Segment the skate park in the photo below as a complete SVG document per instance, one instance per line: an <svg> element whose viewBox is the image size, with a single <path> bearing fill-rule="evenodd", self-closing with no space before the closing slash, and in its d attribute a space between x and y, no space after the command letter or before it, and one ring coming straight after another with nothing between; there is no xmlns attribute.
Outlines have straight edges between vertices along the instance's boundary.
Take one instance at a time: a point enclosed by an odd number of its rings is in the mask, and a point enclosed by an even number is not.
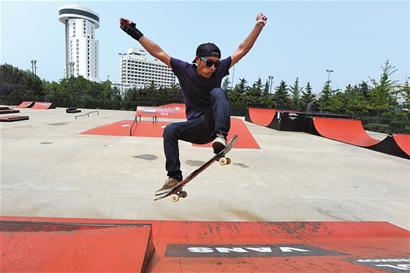
<svg viewBox="0 0 410 273"><path fill-rule="evenodd" d="M18 108L21 116L29 116L28 120L1 123L2 184L1 217L4 268L8 272L72 272L79 268L86 272L100 272L107 268L112 272L402 272L408 270L409 256L409 159L351 143L332 134L327 137L296 130L284 131L268 127L295 126L284 123L273 125L278 113L262 112L265 122L253 114L232 117L232 134L238 134L241 141L230 153L232 164L228 166L213 165L186 186L188 197L173 203L169 198L154 202L154 193L163 183L165 176L161 131L166 124L180 120L181 116L170 108L184 110L178 105L172 105L159 112L157 108L142 108L132 111L81 109L81 113L68 113L64 108L46 109ZM212 154L211 147L179 142L182 167L185 176L208 160ZM365 131L369 138L376 140L373 146L385 141L389 135ZM395 143L403 153L407 153L408 141Z"/></svg>

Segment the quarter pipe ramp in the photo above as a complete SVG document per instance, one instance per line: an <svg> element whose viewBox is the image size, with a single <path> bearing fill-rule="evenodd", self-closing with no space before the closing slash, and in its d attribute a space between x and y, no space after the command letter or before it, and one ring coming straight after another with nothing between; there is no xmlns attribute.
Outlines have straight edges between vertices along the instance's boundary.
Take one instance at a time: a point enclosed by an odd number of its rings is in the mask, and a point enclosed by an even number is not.
<svg viewBox="0 0 410 273"><path fill-rule="evenodd" d="M393 155L409 159L410 157L410 134L396 134L390 135L381 141L370 136L366 133L360 120L314 117L312 118L313 128L313 133L327 138L346 143Z"/></svg>
<svg viewBox="0 0 410 273"><path fill-rule="evenodd" d="M272 122L276 114L276 110L274 109L270 109L252 108L248 108L246 119L246 120L259 125L268 127Z"/></svg>

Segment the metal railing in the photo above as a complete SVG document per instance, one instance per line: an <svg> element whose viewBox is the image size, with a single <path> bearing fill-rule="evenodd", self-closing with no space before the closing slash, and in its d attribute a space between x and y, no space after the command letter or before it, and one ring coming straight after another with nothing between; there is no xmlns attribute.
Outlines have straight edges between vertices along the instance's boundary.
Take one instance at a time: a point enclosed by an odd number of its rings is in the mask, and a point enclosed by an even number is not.
<svg viewBox="0 0 410 273"><path fill-rule="evenodd" d="M98 113L96 114L99 115L99 111L92 111L85 114L81 115L79 115L75 116L75 120L76 119L80 117L88 116L89 118L90 114L94 113Z"/></svg>

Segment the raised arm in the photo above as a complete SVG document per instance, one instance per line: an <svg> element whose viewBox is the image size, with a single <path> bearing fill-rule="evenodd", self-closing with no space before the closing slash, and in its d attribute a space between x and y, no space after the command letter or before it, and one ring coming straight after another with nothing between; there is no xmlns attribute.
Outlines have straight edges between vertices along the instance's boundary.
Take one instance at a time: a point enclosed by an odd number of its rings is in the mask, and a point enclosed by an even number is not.
<svg viewBox="0 0 410 273"><path fill-rule="evenodd" d="M146 49L149 54L166 64L169 68L171 65L170 61L171 57L165 52L164 52L162 48L142 34L142 32L137 29L135 23L129 20L122 18L120 20L120 28L129 35L136 40Z"/></svg>
<svg viewBox="0 0 410 273"><path fill-rule="evenodd" d="M267 17L261 13L257 15L256 19L256 23L249 35L246 38L239 46L237 50L231 55L232 63L231 62L231 67L234 65L248 53L254 44L259 35L264 27L267 21Z"/></svg>

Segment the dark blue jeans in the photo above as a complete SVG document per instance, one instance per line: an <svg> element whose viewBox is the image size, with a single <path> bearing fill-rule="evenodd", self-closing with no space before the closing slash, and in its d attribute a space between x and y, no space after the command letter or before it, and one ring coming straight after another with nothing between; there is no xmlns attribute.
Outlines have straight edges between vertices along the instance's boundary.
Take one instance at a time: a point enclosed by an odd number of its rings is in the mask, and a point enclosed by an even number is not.
<svg viewBox="0 0 410 273"><path fill-rule="evenodd" d="M197 144L204 144L214 140L217 134L227 135L230 128L230 110L228 98L225 90L220 88L216 88L210 91L210 100L211 104L209 113L203 113L200 117L182 122L178 122L167 125L164 129L163 137L164 149L166 160L166 168L169 177L175 178L179 180L182 179L182 173L180 169L179 151L178 142L180 140Z"/></svg>

